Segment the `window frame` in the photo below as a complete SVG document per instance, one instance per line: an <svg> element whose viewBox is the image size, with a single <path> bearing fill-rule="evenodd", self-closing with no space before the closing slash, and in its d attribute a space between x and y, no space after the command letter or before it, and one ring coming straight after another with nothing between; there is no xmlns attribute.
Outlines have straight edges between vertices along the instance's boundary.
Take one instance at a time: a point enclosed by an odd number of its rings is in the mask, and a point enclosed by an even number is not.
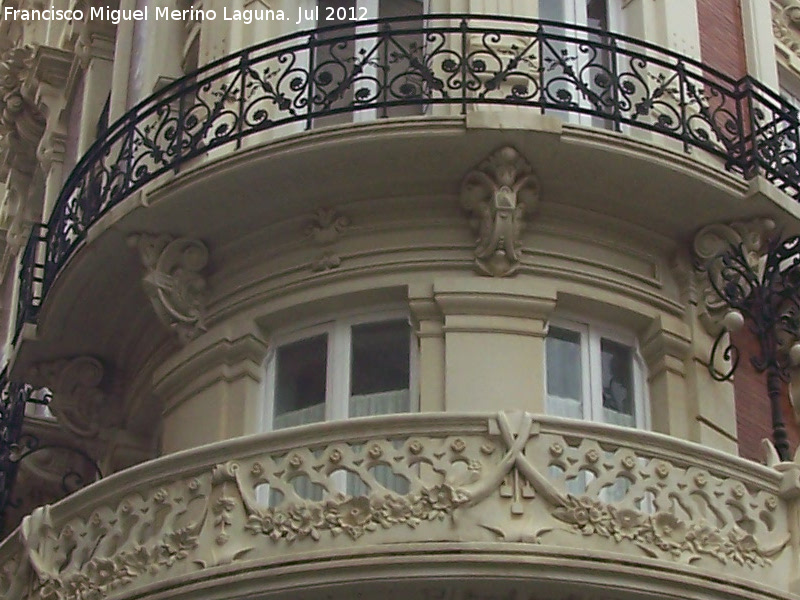
<svg viewBox="0 0 800 600"><path fill-rule="evenodd" d="M648 430L652 428L650 413L649 391L647 383L647 369L639 348L638 339L632 332L605 322L584 318L569 314L562 314L548 321L548 328L553 327L579 333L581 337L580 351L581 359L581 381L583 420L611 425L603 419L602 380L602 357L601 342L603 338L626 346L632 349L632 381L634 388L635 429ZM545 413L550 414L547 410L548 396L546 335L545 342L543 380Z"/></svg>
<svg viewBox="0 0 800 600"><path fill-rule="evenodd" d="M324 320L308 320L288 329L280 331L271 337L265 363L264 389L262 395L265 401L262 413L262 431L277 431L274 427L274 418L277 351L283 346L327 333L325 408L325 422L350 419L349 410L352 348L352 328L357 325L402 320L406 320L409 324L409 412L419 412L419 392L418 379L419 351L418 342L412 326L408 309L393 307L384 307L366 311L349 311L331 315Z"/></svg>

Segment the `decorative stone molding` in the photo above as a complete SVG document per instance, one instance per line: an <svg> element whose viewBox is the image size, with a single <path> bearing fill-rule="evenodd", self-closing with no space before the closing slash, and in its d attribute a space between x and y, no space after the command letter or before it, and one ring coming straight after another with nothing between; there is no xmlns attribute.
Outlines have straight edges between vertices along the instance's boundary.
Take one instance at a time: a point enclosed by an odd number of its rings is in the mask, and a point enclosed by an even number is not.
<svg viewBox="0 0 800 600"><path fill-rule="evenodd" d="M49 388L53 395L49 408L62 426L75 435L85 438L95 438L101 430L118 424L117 411L110 407L108 395L102 388L105 376L104 365L97 359L86 355L75 358L37 364L29 370L26 380L33 385Z"/></svg>
<svg viewBox="0 0 800 600"><path fill-rule="evenodd" d="M0 147L5 155L4 159L6 168L15 169L28 175L32 174L36 166L36 150L40 139L45 129L45 120L36 107L24 96L23 88L31 68L34 55L33 49L29 47L8 49L0 57Z"/></svg>
<svg viewBox="0 0 800 600"><path fill-rule="evenodd" d="M731 245L741 245L746 257L754 272L759 273L763 268L764 253L771 233L775 228L775 223L768 219L756 219L751 221L726 224L713 224L702 228L695 236L692 246L696 285L699 292L698 303L700 321L709 334L716 336L723 330L723 318L729 312L729 308L716 292L709 280L708 268L718 268L711 261ZM712 271L709 276L716 277L715 281L721 281L720 274Z"/></svg>
<svg viewBox="0 0 800 600"><path fill-rule="evenodd" d="M521 256L520 247L520 235L524 227L526 215L535 210L539 199L539 183L529 163L519 152L509 145L497 150L466 175L461 183L460 198L461 204L470 216L473 229L478 234L475 251L475 267L480 274L496 277L511 276L518 268Z"/></svg>
<svg viewBox="0 0 800 600"><path fill-rule="evenodd" d="M800 58L800 1L796 0L771 0L773 32L776 42L782 45L790 52Z"/></svg>
<svg viewBox="0 0 800 600"><path fill-rule="evenodd" d="M80 498L63 501L56 512L45 506L24 520L18 539L6 540L0 551L0 591L5 599L75 600L120 594L136 595L142 588L171 580L205 581L204 570L253 558L336 555L346 548L369 547L371 551L394 544L510 542L561 548L563 556L605 552L662 572L676 565L696 565L703 575L716 568L729 577L780 583L786 564L784 548L790 543L790 515L797 497L797 469L772 469L652 433L521 413L500 413L493 415L394 415L354 424L345 421L274 433L163 458L135 476L97 484ZM22 545L15 553L8 550L9 544ZM258 490L268 485L269 499Z"/></svg>
<svg viewBox="0 0 800 600"><path fill-rule="evenodd" d="M325 249L312 263L311 267L313 271L324 271L336 268L341 265L341 256L331 247L339 240L342 234L351 224L349 217L332 208L321 208L314 212L305 230L305 235L314 244Z"/></svg>
<svg viewBox="0 0 800 600"><path fill-rule="evenodd" d="M205 296L207 288L207 281L203 272L209 261L209 251L202 241L186 238L174 238L168 235L135 234L128 238L129 245L138 249L143 264L147 271L143 279L143 286L159 319L177 334L182 343L187 343L207 330L204 321L205 315Z"/></svg>

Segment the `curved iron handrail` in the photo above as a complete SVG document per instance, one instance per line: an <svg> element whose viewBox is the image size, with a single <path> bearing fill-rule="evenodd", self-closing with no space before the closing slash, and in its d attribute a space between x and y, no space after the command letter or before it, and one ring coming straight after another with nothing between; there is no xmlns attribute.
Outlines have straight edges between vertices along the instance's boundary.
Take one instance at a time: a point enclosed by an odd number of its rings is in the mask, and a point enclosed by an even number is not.
<svg viewBox="0 0 800 600"><path fill-rule="evenodd" d="M560 23L512 17L456 14L384 19L294 33L241 51L211 63L163 88L127 112L88 150L67 179L47 225L40 298L46 294L56 276L92 224L114 206L152 180L217 147L230 144L239 147L246 136L294 123L303 123L306 128L328 124L333 116L371 109L386 117L412 106L421 115L439 105L452 105L464 114L469 106L495 104L532 107L541 110L586 115L602 127L646 129L680 141L687 152L697 147L721 158L726 168L750 178L759 172L792 196L800 196L800 128L796 110L770 90L750 78L736 80L687 57L626 36ZM35 315L36 310L24 310L22 315Z"/></svg>

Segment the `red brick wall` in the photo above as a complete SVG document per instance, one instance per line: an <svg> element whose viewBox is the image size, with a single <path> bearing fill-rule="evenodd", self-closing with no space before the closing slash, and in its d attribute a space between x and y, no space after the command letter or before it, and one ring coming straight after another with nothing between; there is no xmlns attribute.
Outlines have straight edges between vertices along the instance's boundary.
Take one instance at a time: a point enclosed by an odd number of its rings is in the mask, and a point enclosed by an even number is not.
<svg viewBox="0 0 800 600"><path fill-rule="evenodd" d="M757 351L757 346L752 336L747 333L741 332L734 336L734 340L742 355L734 380L735 403L737 420L737 432L739 440L739 452L742 457L763 462L763 453L760 441L765 438L772 439L772 426L770 404L767 396L765 375L756 373L749 360ZM788 396L788 390L784 389L782 396L783 411L792 453L797 448L800 437L800 430L795 420Z"/></svg>
<svg viewBox="0 0 800 600"><path fill-rule="evenodd" d="M746 60L740 0L697 0L698 20L702 62L732 77L738 78L746 75Z"/></svg>

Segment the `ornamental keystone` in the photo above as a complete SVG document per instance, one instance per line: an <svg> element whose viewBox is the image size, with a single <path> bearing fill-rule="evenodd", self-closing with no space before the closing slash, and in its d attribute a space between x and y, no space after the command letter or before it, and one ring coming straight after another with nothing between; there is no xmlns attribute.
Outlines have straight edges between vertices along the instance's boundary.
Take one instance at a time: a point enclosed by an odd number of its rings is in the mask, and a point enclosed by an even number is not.
<svg viewBox="0 0 800 600"><path fill-rule="evenodd" d="M469 214L472 227L477 234L475 252L475 266L478 273L489 276L502 277L514 274L518 268L521 259L520 236L525 224L526 215L535 210L539 200L539 182L527 160L514 148L506 146L499 149L465 175L461 185L460 196L461 205Z"/></svg>

